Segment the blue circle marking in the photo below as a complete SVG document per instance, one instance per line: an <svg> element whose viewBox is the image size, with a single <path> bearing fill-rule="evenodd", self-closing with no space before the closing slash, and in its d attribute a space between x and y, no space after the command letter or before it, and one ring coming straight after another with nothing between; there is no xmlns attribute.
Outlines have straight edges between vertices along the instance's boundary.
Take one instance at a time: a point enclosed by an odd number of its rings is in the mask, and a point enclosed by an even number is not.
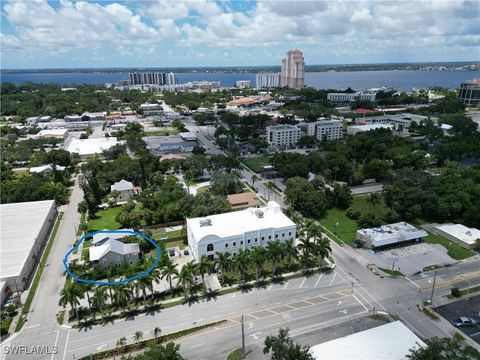
<svg viewBox="0 0 480 360"><path fill-rule="evenodd" d="M79 282L94 284L99 285L123 285L135 279L146 276L151 273L158 263L160 259L161 248L157 243L147 236L141 233L130 230L101 230L89 233L88 233L81 237L77 244L70 250L68 251L64 257L63 262L66 272L74 279ZM72 273L68 265L68 259L72 252L76 250L85 239L99 233L120 233L134 235L139 236L153 244L157 249L156 257L154 261L147 271L130 277L120 281L99 281L80 278L80 277Z"/></svg>

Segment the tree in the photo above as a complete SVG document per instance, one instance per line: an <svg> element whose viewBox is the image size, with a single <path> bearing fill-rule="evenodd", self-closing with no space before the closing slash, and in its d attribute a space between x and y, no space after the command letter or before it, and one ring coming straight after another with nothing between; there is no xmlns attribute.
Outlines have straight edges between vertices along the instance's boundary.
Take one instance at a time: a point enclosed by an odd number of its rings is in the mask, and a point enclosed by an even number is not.
<svg viewBox="0 0 480 360"><path fill-rule="evenodd" d="M258 283L259 277L260 275L263 270L263 267L266 260L266 255L265 250L264 248L260 246L256 246L251 250L249 254L250 258L250 262L255 266L256 270L256 280Z"/></svg>
<svg viewBox="0 0 480 360"><path fill-rule="evenodd" d="M171 342L164 345L160 344L150 344L147 350L142 353L134 355L129 355L126 357L121 358L127 360L156 360L160 359L165 360L183 360L183 357L179 354L180 346Z"/></svg>
<svg viewBox="0 0 480 360"><path fill-rule="evenodd" d="M80 303L79 300L84 298L84 293L82 288L76 283L72 283L67 285L61 290L60 295L59 305L62 305L64 308L68 303L74 311L75 316L77 317L77 321L80 321L78 312L77 307Z"/></svg>
<svg viewBox="0 0 480 360"><path fill-rule="evenodd" d="M187 266L188 263L182 267L178 276L179 283L181 284L183 289L185 298L187 298L187 295L190 290L194 281L194 275L191 266Z"/></svg>
<svg viewBox="0 0 480 360"><path fill-rule="evenodd" d="M275 240L268 242L266 249L268 258L271 260L272 264L272 280L273 280L276 274L277 270L277 263L282 260L283 255L283 251L281 244L279 240Z"/></svg>
<svg viewBox="0 0 480 360"><path fill-rule="evenodd" d="M107 295L106 288L102 286L98 286L94 288L94 294L93 292L92 302L95 309L94 311L96 311L96 309L99 309L102 317L102 319L104 319L104 315L103 308L107 300Z"/></svg>
<svg viewBox="0 0 480 360"><path fill-rule="evenodd" d="M127 305L128 307L128 302L132 297L132 292L129 286L125 285L119 285L115 287L115 288L113 296L114 296L115 305L119 308L122 307L122 311L125 316Z"/></svg>
<svg viewBox="0 0 480 360"><path fill-rule="evenodd" d="M133 340L136 342L141 342L139 341L143 340L143 332L141 331L137 331L134 333Z"/></svg>
<svg viewBox="0 0 480 360"><path fill-rule="evenodd" d="M124 335L124 337L122 337L118 339L117 338L116 347L119 348L124 347L127 343L127 339ZM119 351L120 353L120 348Z"/></svg>
<svg viewBox="0 0 480 360"><path fill-rule="evenodd" d="M158 338L161 334L161 329L159 327L155 327L152 331L152 335L153 335L155 339L159 339Z"/></svg>
<svg viewBox="0 0 480 360"><path fill-rule="evenodd" d="M205 284L204 277L205 273L210 272L212 266L212 262L211 261L206 255L202 255L198 264L198 271L200 272L202 280L202 283Z"/></svg>
<svg viewBox="0 0 480 360"><path fill-rule="evenodd" d="M147 305L146 292L148 288L151 292L153 294L152 280L151 277L147 276L143 276L141 277L136 279L134 285L137 293L137 295L140 290L142 292L144 303L145 308Z"/></svg>
<svg viewBox="0 0 480 360"><path fill-rule="evenodd" d="M476 360L480 359L480 353L474 348L461 342L455 338L436 338L426 340L427 347L423 348L418 346L414 348L410 349L410 354L407 355L407 358L413 360Z"/></svg>
<svg viewBox="0 0 480 360"><path fill-rule="evenodd" d="M210 181L211 183L210 188L214 193L225 196L226 195L240 193L243 187L241 182L235 174L227 173L223 173L215 172L212 176Z"/></svg>
<svg viewBox="0 0 480 360"><path fill-rule="evenodd" d="M254 176L253 174L251 178L252 184L252 188L254 188L254 186L255 182L259 180L259 178L255 173Z"/></svg>
<svg viewBox="0 0 480 360"><path fill-rule="evenodd" d="M293 260L297 259L298 255L297 250L295 246L294 239L290 239L282 243L283 251L284 255L287 260L288 268L291 269L293 261Z"/></svg>
<svg viewBox="0 0 480 360"><path fill-rule="evenodd" d="M314 360L313 356L310 352L310 348L307 346L303 346L299 344L294 342L289 336L289 328L280 328L279 332L277 336L267 336L264 343L263 353L265 354L272 353L271 360Z"/></svg>
<svg viewBox="0 0 480 360"><path fill-rule="evenodd" d="M222 277L224 277L224 273L231 267L231 264L230 253L216 252L216 257L214 261L215 264L217 268L217 271L219 271L222 273Z"/></svg>
<svg viewBox="0 0 480 360"><path fill-rule="evenodd" d="M163 268L161 271L161 279L165 278L168 280L171 294L173 295L173 289L172 280L177 277L178 277L179 274L174 263L169 259L168 259Z"/></svg>
<svg viewBox="0 0 480 360"><path fill-rule="evenodd" d="M248 267L250 260L248 254L245 250L241 249L240 249L238 253L233 259L233 261L234 265L238 271L240 276L240 283L241 283L245 282L246 278L245 274L248 268Z"/></svg>

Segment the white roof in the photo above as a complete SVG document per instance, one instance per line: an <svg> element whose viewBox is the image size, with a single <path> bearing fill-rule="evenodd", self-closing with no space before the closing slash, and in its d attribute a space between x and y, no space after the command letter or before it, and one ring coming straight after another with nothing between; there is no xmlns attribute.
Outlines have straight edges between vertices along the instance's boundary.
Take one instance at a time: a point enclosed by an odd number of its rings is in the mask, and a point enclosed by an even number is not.
<svg viewBox="0 0 480 360"><path fill-rule="evenodd" d="M378 227L366 229L357 230L357 234L362 239L366 238L371 239L373 246L377 247L394 243L411 240L428 236L425 230L418 229L411 225L405 222L393 223L395 224L383 225Z"/></svg>
<svg viewBox="0 0 480 360"><path fill-rule="evenodd" d="M45 164L47 165L43 165L35 167L31 167L29 170L30 173L41 173L47 170L52 170L52 165L50 164ZM65 170L66 167L58 165L56 167L57 170L61 171Z"/></svg>
<svg viewBox="0 0 480 360"><path fill-rule="evenodd" d="M192 231L194 239L197 243L206 236L211 235L215 235L219 237L224 238L241 234L252 231L258 231L259 229L280 228L295 226L295 223L282 213L280 206L276 202L270 201L267 207L257 208L250 208L243 210L209 216L205 218L195 218L187 219L187 225ZM201 223L210 220L211 226L201 226ZM263 212L263 216L257 216L257 214L262 215Z"/></svg>
<svg viewBox="0 0 480 360"><path fill-rule="evenodd" d="M5 204L0 205L1 224L0 235L1 240L0 245L1 262L0 271L2 279L14 276L19 276L23 268L29 257L31 250L40 231L46 220L51 209L54 205L54 200L39 201Z"/></svg>
<svg viewBox="0 0 480 360"><path fill-rule="evenodd" d="M134 187L133 183L127 181L123 179L111 185L111 191L121 191L132 190Z"/></svg>
<svg viewBox="0 0 480 360"><path fill-rule="evenodd" d="M92 155L96 153L101 153L105 150L107 150L114 146L118 144L126 144L123 140L119 141L115 138L111 137L109 138L103 138L81 139L72 139L68 145L67 144L66 150L71 153L77 153L80 155Z"/></svg>
<svg viewBox="0 0 480 360"><path fill-rule="evenodd" d="M69 130L62 128L58 129L48 129L42 130L35 135L33 136L37 138L42 137L54 136L57 137L63 137L67 135Z"/></svg>
<svg viewBox="0 0 480 360"><path fill-rule="evenodd" d="M138 243L125 244L117 240L109 239L103 245L90 247L89 250L89 257L90 261L100 260L104 256L110 251L116 253L120 255L131 254L137 254L140 252Z"/></svg>
<svg viewBox="0 0 480 360"><path fill-rule="evenodd" d="M310 350L313 356L317 360L404 360L409 353L410 348L426 347L425 343L411 331L400 321L396 321L387 324L320 344L313 346Z"/></svg>
<svg viewBox="0 0 480 360"><path fill-rule="evenodd" d="M390 124L367 124L365 125L353 125L348 128L351 129L355 129L363 131L367 131L384 128L388 129L392 129L394 125Z"/></svg>
<svg viewBox="0 0 480 360"><path fill-rule="evenodd" d="M122 233L109 231L108 229L104 229L105 232L102 232L94 234L92 238L92 244L94 245L103 240L108 239L121 240L126 237L133 235L133 233L133 229L121 229ZM131 235L127 232L132 232Z"/></svg>
<svg viewBox="0 0 480 360"><path fill-rule="evenodd" d="M463 225L459 224L446 224L436 227L440 230L460 240L465 243L472 245L475 243L476 239L480 239L480 230L473 228L469 228Z"/></svg>

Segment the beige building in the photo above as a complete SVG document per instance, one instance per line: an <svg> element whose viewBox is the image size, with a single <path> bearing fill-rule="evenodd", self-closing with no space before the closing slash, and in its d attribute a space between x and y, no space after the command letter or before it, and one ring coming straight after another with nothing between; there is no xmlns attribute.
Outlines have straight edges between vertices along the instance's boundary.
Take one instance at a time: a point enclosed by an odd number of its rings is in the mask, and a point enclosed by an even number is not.
<svg viewBox="0 0 480 360"><path fill-rule="evenodd" d="M299 50L289 50L286 57L282 60L281 79L281 87L295 88L296 89L304 87L305 67L303 53Z"/></svg>

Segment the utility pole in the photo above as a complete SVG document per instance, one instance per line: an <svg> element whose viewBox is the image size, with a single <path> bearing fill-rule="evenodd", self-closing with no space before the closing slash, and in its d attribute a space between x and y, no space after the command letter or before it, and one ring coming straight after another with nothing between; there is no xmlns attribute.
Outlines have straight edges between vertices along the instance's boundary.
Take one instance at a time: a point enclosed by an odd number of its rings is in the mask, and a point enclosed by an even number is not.
<svg viewBox="0 0 480 360"><path fill-rule="evenodd" d="M432 288L430 299L430 305L432 305L433 298L434 292L436 281L437 274L437 270L435 270L433 283Z"/></svg>
<svg viewBox="0 0 480 360"><path fill-rule="evenodd" d="M392 271L394 271L395 260L393 260L392 265Z"/></svg>
<svg viewBox="0 0 480 360"><path fill-rule="evenodd" d="M245 340L244 323L244 315L242 315L241 322L242 339L242 351L244 357L245 355Z"/></svg>

